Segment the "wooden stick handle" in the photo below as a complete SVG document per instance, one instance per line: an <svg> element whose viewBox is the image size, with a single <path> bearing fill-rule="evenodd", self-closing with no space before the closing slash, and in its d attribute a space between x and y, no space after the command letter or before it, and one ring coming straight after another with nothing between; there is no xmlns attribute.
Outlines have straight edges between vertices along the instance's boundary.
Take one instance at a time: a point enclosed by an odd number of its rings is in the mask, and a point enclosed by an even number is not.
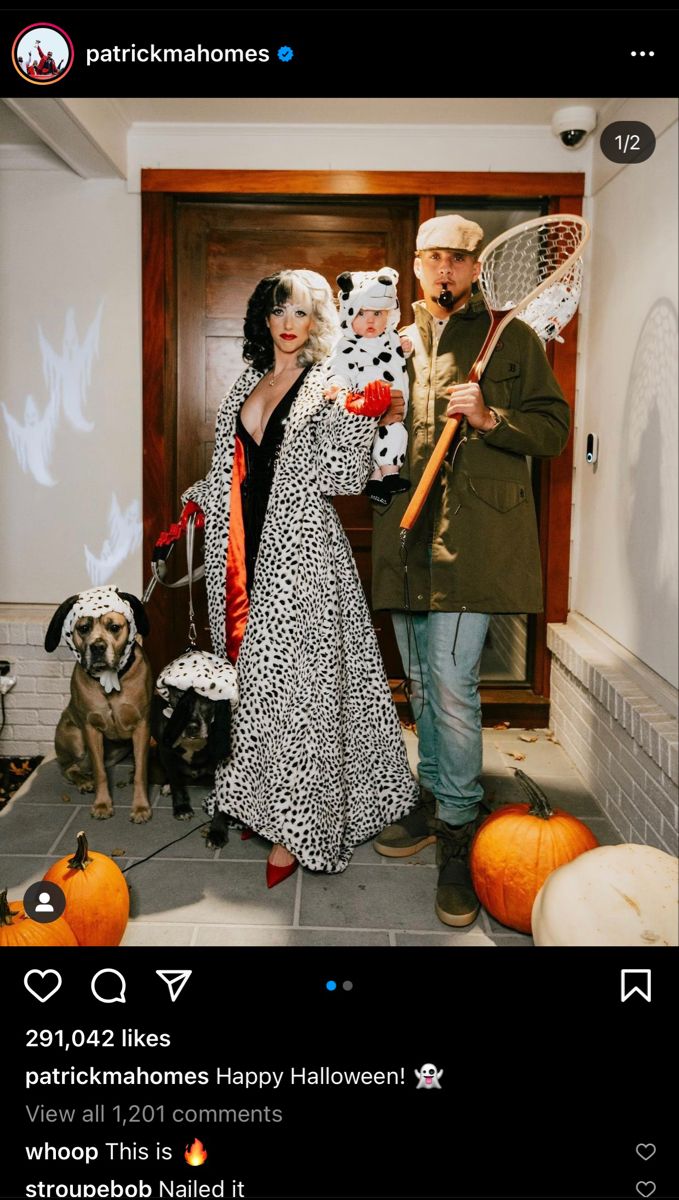
<svg viewBox="0 0 679 1200"><path fill-rule="evenodd" d="M418 519L433 484L446 457L460 424L462 418L458 415L449 418L427 464L420 481L401 520L400 528L409 531Z"/></svg>
<svg viewBox="0 0 679 1200"><path fill-rule="evenodd" d="M400 523L400 531L410 531L421 513L430 491L453 442L461 421L461 414L448 419L446 424ZM496 344L502 329L512 317L515 310L498 312L488 309L491 322L481 349L467 377L467 382L479 382L489 358Z"/></svg>

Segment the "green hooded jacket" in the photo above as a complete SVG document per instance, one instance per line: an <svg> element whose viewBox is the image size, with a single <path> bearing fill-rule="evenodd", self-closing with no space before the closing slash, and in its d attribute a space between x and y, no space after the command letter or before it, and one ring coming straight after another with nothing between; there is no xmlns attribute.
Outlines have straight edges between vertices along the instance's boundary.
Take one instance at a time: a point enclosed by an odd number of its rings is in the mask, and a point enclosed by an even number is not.
<svg viewBox="0 0 679 1200"><path fill-rule="evenodd" d="M394 497L387 509L374 506L372 591L374 608L417 611L540 612L543 606L541 569L536 517L527 457L555 457L563 450L569 435L570 413L537 335L522 321L514 318L503 331L480 382L484 400L501 417L498 427L484 435L464 422L416 524L406 538L406 572L399 537L400 521L446 421L447 387L465 381L483 343L490 321L481 296L475 294L467 305L448 319L435 350L434 323L423 301L415 302L415 323L404 331L415 346L408 363L410 400L406 423L409 437L407 459L401 473L411 481L411 491Z"/></svg>

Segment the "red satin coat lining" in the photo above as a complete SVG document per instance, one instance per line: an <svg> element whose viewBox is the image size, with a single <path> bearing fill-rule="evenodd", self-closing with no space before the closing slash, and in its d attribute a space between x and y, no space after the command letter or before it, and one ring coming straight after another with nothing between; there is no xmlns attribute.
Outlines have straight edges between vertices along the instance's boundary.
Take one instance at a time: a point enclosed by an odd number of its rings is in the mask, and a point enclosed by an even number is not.
<svg viewBox="0 0 679 1200"><path fill-rule="evenodd" d="M225 628L227 656L232 662L236 662L249 614L249 600L247 592L247 582L245 548L245 535L241 495L241 485L246 476L246 464L244 446L236 435L234 462L230 496L230 516L226 571L226 611Z"/></svg>

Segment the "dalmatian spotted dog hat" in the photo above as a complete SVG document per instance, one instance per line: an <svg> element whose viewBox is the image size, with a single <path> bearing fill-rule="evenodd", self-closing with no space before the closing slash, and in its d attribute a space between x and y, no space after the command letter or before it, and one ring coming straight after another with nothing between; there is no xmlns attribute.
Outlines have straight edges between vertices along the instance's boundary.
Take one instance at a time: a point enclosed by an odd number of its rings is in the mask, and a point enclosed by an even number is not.
<svg viewBox="0 0 679 1200"><path fill-rule="evenodd" d="M109 612L121 613L128 622L129 630L127 642L119 663L119 673L123 668L129 659L136 636L137 630L132 606L116 589L109 587L97 587L81 593L64 621L62 632L65 641L78 661L82 663L82 657L75 645L72 634L73 629L77 622L84 617L98 618Z"/></svg>
<svg viewBox="0 0 679 1200"><path fill-rule="evenodd" d="M98 680L105 691L120 690L119 676L130 662L138 632L144 636L149 633L149 623L144 609L137 597L111 586L102 586L86 590L71 597L60 605L51 620L45 639L45 649L50 652L56 649L62 637L79 664L83 666L83 656L76 646L73 636L73 631L78 621L85 617L96 619L110 612L121 614L128 623L128 637L118 665L118 671L108 670L102 672Z"/></svg>
<svg viewBox="0 0 679 1200"><path fill-rule="evenodd" d="M207 699L214 701L230 701L234 708L238 702L237 669L227 660L211 653L197 650L190 650L168 664L159 675L155 688L165 700L170 701L170 687L185 691L192 687L196 693Z"/></svg>
<svg viewBox="0 0 679 1200"><path fill-rule="evenodd" d="M390 267L384 267L372 272L344 272L337 277L340 321L341 329L351 331L351 324L361 309L390 310L390 314L387 330L395 328L400 320L400 315L396 287L399 277L398 271Z"/></svg>

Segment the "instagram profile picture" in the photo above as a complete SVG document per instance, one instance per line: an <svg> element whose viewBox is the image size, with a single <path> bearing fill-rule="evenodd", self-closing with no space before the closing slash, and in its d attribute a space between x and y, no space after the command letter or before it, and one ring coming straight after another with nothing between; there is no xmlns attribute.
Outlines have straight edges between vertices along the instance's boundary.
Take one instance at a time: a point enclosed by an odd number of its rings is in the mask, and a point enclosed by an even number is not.
<svg viewBox="0 0 679 1200"><path fill-rule="evenodd" d="M48 86L60 81L68 72L73 64L74 54L73 44L68 34L58 26L45 23L38 23L25 27L15 38L12 48L12 59L14 67L26 82L39 86Z"/></svg>

